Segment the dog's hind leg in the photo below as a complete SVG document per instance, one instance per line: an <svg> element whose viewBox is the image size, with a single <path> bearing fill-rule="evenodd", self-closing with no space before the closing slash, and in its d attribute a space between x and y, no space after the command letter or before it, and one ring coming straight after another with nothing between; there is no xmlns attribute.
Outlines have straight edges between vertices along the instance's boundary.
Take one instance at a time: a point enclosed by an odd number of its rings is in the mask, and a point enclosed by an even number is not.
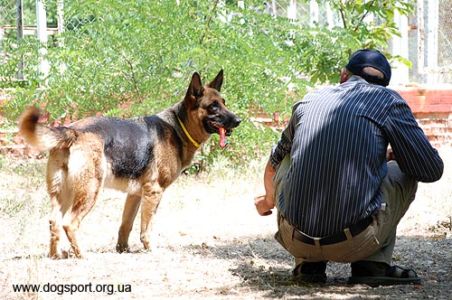
<svg viewBox="0 0 452 300"><path fill-rule="evenodd" d="M63 257L58 248L58 244L60 240L62 221L63 216L70 205L70 196L65 191L65 182L67 179L67 158L68 154L67 151L61 150L52 150L49 156L49 160L47 166L47 187L50 198L51 209L51 213L49 221L50 228L50 244L49 257L55 259Z"/></svg>
<svg viewBox="0 0 452 300"><path fill-rule="evenodd" d="M64 257L61 253L58 248L58 244L60 240L61 229L62 223L62 217L64 213L63 208L61 204L60 196L58 195L51 194L50 198L51 204L51 214L49 222L50 228L50 246L49 257L54 259L58 259Z"/></svg>
<svg viewBox="0 0 452 300"><path fill-rule="evenodd" d="M127 197L124 208L122 218L122 223L119 230L118 237L118 241L116 247L117 252L121 253L129 251L128 242L129 235L132 229L134 220L137 214L140 205L141 197L139 196L129 194Z"/></svg>
<svg viewBox="0 0 452 300"><path fill-rule="evenodd" d="M88 136L89 142L82 142L78 145L74 145L71 147L68 165L68 181L72 190L72 205L71 210L63 217L63 226L75 257L81 258L80 249L77 242L76 233L83 218L87 215L94 205L99 195L103 184L104 178L103 153L102 144L97 140Z"/></svg>
<svg viewBox="0 0 452 300"><path fill-rule="evenodd" d="M76 232L79 228L81 222L86 215L87 215L94 205L98 197L101 186L100 182L95 178L91 178L88 182L84 183L88 186L84 187L78 186L74 191L73 205L70 211L64 216L63 223L63 229L64 229L71 246L72 250L76 258L81 258L81 254L76 237Z"/></svg>
<svg viewBox="0 0 452 300"><path fill-rule="evenodd" d="M140 239L144 247L147 251L150 248L149 235L151 220L157 209L163 194L163 189L158 182L150 182L143 185L142 192L141 217L141 228Z"/></svg>

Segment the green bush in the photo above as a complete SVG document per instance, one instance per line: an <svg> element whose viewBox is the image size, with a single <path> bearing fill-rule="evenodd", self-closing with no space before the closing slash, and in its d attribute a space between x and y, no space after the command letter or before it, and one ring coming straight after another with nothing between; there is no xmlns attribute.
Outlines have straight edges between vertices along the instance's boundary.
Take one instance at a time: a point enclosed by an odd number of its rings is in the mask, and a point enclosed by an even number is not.
<svg viewBox="0 0 452 300"><path fill-rule="evenodd" d="M69 116L74 119L100 112L106 115L126 117L155 113L175 103L183 97L192 73L197 70L205 80L211 80L221 68L225 70L224 94L229 108L239 114L245 120L231 138L227 155L234 161L263 154L277 138L277 134L270 130L257 129L247 118L258 112L279 112L288 117L294 102L302 98L308 86L326 82L334 82L352 50L363 47L385 48L391 35L397 33L392 18L395 9L406 15L413 8L405 1L328 1L333 8L342 12L344 26L330 29L322 25L304 26L284 18L274 18L263 12L263 1L246 1L247 9L238 9L235 1L226 1L226 6L220 7L217 1L205 1L197 0L181 1L178 7L174 1L156 1L86 0L65 2L66 33L49 40L46 57L51 65L49 76L43 80L37 72L39 44L31 37L19 45L11 43L2 46L10 55L8 62L0 67L0 78L14 78L20 56L25 58L26 85L17 88L13 99L2 109L10 119L16 119L26 106L32 103L45 107L53 120ZM215 147L208 147L209 151L203 159L208 161L222 151ZM363 22L365 15L375 15L380 22ZM3 81L0 85L11 85L13 82Z"/></svg>

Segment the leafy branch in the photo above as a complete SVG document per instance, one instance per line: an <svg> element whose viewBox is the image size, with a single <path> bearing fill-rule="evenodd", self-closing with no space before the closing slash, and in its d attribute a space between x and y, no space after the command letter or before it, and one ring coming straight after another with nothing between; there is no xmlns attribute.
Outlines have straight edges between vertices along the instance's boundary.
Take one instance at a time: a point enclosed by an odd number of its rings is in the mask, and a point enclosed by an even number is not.
<svg viewBox="0 0 452 300"><path fill-rule="evenodd" d="M199 44L202 45L204 39L207 34L207 33L209 29L210 24L213 17L216 12L217 6L219 2L219 0L215 0L213 9L212 10L208 18L206 25L205 30L202 35L199 41Z"/></svg>
<svg viewBox="0 0 452 300"><path fill-rule="evenodd" d="M357 31L360 25L368 14L370 10L368 9L366 9L365 13L363 13L357 24L353 30L355 32ZM375 0L370 1L367 5L369 6L367 7L372 7L373 3L374 5Z"/></svg>

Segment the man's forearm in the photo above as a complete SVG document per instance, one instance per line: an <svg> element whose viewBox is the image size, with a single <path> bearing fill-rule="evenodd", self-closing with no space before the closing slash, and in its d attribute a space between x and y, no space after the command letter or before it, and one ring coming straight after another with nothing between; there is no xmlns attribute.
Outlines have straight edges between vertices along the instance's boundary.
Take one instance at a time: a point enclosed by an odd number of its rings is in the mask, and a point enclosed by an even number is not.
<svg viewBox="0 0 452 300"><path fill-rule="evenodd" d="M274 207L275 203L274 194L275 196L275 188L273 183L273 179L276 173L276 171L272 164L270 160L267 163L264 173L264 185L266 193L267 203L273 207Z"/></svg>
<svg viewBox="0 0 452 300"><path fill-rule="evenodd" d="M264 186L266 194L262 196L255 197L255 205L258 212L261 216L267 216L273 213L271 211L275 206L275 189L273 183L273 178L275 175L276 171L272 165L270 159L265 167L264 176Z"/></svg>

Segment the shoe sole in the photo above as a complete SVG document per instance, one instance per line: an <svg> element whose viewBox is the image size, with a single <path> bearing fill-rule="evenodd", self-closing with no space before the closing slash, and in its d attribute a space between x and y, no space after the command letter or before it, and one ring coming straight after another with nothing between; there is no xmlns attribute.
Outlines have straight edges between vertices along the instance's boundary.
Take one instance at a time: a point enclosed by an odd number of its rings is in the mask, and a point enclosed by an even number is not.
<svg viewBox="0 0 452 300"><path fill-rule="evenodd" d="M382 276L379 277L375 276L363 277L365 276L359 277L350 277L348 281L348 284L365 284L374 287L384 285L393 285L414 284L421 284L421 278L401 278Z"/></svg>

